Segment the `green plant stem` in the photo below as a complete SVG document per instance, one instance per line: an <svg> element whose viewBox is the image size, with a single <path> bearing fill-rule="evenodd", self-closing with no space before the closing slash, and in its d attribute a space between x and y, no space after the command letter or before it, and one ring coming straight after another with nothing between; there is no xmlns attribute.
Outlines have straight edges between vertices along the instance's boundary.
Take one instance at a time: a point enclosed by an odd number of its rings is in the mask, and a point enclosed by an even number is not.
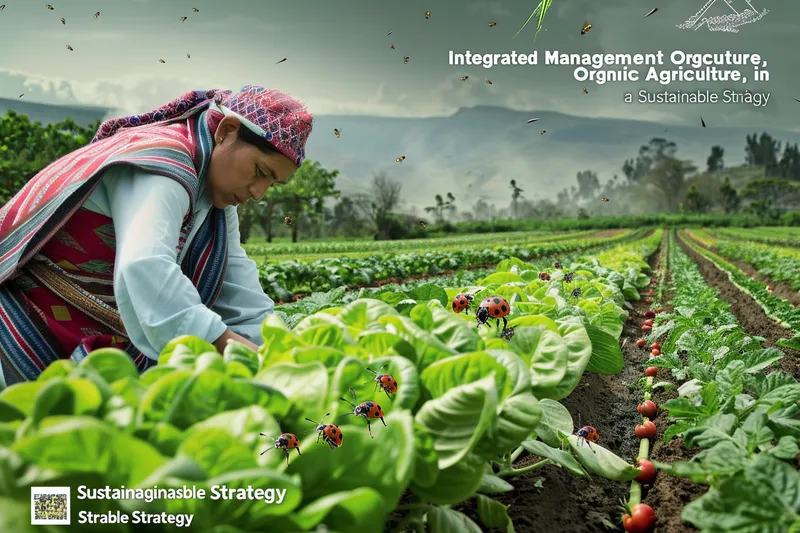
<svg viewBox="0 0 800 533"><path fill-rule="evenodd" d="M545 459L543 460L528 466L517 469L504 469L497 473L497 477L515 477L538 469L542 467L552 463L551 459Z"/></svg>
<svg viewBox="0 0 800 533"><path fill-rule="evenodd" d="M631 507L640 503L641 503L642 487L640 483L634 480L631 483L630 495L628 500Z"/></svg>
<svg viewBox="0 0 800 533"><path fill-rule="evenodd" d="M639 455L638 453L637 459L648 458L650 449L650 439L645 438L640 440Z"/></svg>
<svg viewBox="0 0 800 533"><path fill-rule="evenodd" d="M524 448L520 445L513 453L512 451L511 457L510 459L511 463L515 462L518 457L524 452Z"/></svg>

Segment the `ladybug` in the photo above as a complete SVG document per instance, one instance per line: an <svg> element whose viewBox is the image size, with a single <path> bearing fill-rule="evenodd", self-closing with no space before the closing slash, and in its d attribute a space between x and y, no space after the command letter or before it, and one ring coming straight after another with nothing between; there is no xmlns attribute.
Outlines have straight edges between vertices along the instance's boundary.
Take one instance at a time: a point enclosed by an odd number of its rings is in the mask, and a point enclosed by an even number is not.
<svg viewBox="0 0 800 533"><path fill-rule="evenodd" d="M291 217L287 216L284 219L284 221L287 227L291 227L293 223L293 219Z"/></svg>
<svg viewBox="0 0 800 533"><path fill-rule="evenodd" d="M384 426L386 426L384 419L384 411L377 403L370 401L366 401L357 405L342 397L339 399L346 402L353 406L353 412L341 416L340 418L353 415L363 417L367 423L369 433L371 438L375 439L371 432L371 426L370 419L380 419ZM357 398L354 390L351 386L349 389L354 400Z"/></svg>
<svg viewBox="0 0 800 533"><path fill-rule="evenodd" d="M476 313L478 328L483 324L487 324L490 319L495 318L498 328L501 317L503 321L503 330L507 330L507 320L505 317L509 315L510 311L510 306L506 300L499 296L493 296L483 300L480 305Z"/></svg>
<svg viewBox="0 0 800 533"><path fill-rule="evenodd" d="M591 443L596 443L600 440L600 436L598 431L592 426L583 426L574 434L578 436L578 445L582 446L583 442L586 442L589 446L590 450L594 453L597 451L591 449ZM580 424L580 413L579 415L579 426Z"/></svg>
<svg viewBox="0 0 800 533"><path fill-rule="evenodd" d="M452 302L452 308L454 312L459 313L465 311L467 315L469 312L469 306L473 303L474 297L472 294L458 293L454 298Z"/></svg>
<svg viewBox="0 0 800 533"><path fill-rule="evenodd" d="M502 333L501 334L501 338L502 338L508 342L513 336L515 332L513 327L509 327L505 329L504 329Z"/></svg>
<svg viewBox="0 0 800 533"><path fill-rule="evenodd" d="M563 268L560 262L559 261L555 261L554 264L554 268L558 269L562 269Z"/></svg>
<svg viewBox="0 0 800 533"><path fill-rule="evenodd" d="M322 440L328 444L333 451L342 445L343 439L343 435L341 429L337 426L333 424L323 424L322 421L330 415L330 413L326 413L319 422L306 418L307 421L317 424L316 430L318 433L317 443Z"/></svg>
<svg viewBox="0 0 800 533"><path fill-rule="evenodd" d="M568 283L572 282L574 277L574 272L569 272L564 274L564 281Z"/></svg>
<svg viewBox="0 0 800 533"><path fill-rule="evenodd" d="M379 368L378 372L367 368L367 371L375 375L374 381L376 382L375 392L380 387L387 395L391 399L390 394L396 394L398 385L396 379L392 376L388 374L379 374L380 370L388 366L388 363Z"/></svg>
<svg viewBox="0 0 800 533"><path fill-rule="evenodd" d="M299 440L297 436L291 433L282 433L279 438L275 440L274 447L264 450L261 455L273 449L283 449L286 458L287 466L289 465L289 449L296 449L298 454L301 455L299 447ZM272 438L262 432L260 435L270 438Z"/></svg>
<svg viewBox="0 0 800 533"><path fill-rule="evenodd" d="M540 280L546 281L550 281L551 278L549 274L545 272L540 272L538 277L539 277Z"/></svg>

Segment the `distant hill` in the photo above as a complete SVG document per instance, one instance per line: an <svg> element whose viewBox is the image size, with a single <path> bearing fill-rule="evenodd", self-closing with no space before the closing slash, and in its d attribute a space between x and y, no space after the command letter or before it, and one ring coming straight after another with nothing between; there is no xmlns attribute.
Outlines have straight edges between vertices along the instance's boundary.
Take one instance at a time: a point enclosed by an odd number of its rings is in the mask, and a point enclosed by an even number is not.
<svg viewBox="0 0 800 533"><path fill-rule="evenodd" d="M516 179L526 198L554 198L557 192L576 183L575 174L582 170L595 170L603 183L617 173L624 180L621 169L624 160L635 156L640 146L654 137L662 137L677 143L679 157L691 160L702 169L713 145L721 145L725 151L724 163L730 168L744 163L745 136L765 128L729 127L669 126L647 121L581 117L542 111L522 112L499 107L478 106L461 109L449 117L399 118L346 115L317 117L307 149L309 157L320 161L324 167L340 169L339 188L348 193L367 190L374 173L382 172L403 183L402 196L409 204L421 207L431 204L434 194L452 192L460 202L471 206L480 196L503 207L507 205L510 192L508 181ZM52 106L0 98L0 114L11 108L43 123L59 121L68 116L87 124L106 115L107 110L98 108ZM768 128L768 133L781 142L800 143L800 133ZM750 173L737 171L737 184ZM530 117L540 117L534 124L525 123ZM341 130L341 138L334 137L334 128ZM403 154L406 158L401 164L394 161Z"/></svg>
<svg viewBox="0 0 800 533"><path fill-rule="evenodd" d="M13 110L19 114L26 114L32 121L47 124L60 122L67 118L71 118L80 125L87 126L106 117L113 110L104 108L88 106L65 106L28 102L23 99L16 99L0 98L0 115L4 115L9 110Z"/></svg>

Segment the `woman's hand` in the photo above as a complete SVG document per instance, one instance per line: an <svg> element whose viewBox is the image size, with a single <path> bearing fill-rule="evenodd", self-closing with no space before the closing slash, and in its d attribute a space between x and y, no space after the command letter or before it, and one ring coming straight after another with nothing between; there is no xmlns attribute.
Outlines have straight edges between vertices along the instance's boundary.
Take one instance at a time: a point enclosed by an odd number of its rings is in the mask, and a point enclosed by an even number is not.
<svg viewBox="0 0 800 533"><path fill-rule="evenodd" d="M234 340L244 345L254 351L258 351L258 346L242 336L228 329L213 343L219 353L224 353L225 348L227 345L229 340Z"/></svg>

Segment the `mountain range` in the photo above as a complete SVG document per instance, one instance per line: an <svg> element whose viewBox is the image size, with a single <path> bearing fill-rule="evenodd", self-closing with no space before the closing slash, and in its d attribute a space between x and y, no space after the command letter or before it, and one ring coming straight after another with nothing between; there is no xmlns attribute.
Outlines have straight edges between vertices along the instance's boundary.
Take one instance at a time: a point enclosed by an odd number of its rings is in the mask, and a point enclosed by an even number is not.
<svg viewBox="0 0 800 533"><path fill-rule="evenodd" d="M476 106L459 110L451 116L422 118L404 118L344 115L318 115L306 152L325 167L340 169L339 188L345 193L364 192L369 189L373 175L383 173L402 184L401 194L407 206L423 207L432 204L434 195L452 192L460 203L470 207L480 198L504 208L510 197L509 181L514 178L527 199L554 199L558 191L576 183L576 172L593 169L603 183L617 173L623 179L621 167L625 159L635 157L640 146L655 137L665 138L678 144L678 157L692 161L702 169L713 145L724 147L726 166L736 166L744 162L746 136L765 128L678 126L630 119L590 118L543 111L523 112L500 107ZM95 107L57 106L0 98L0 115L11 109L41 123L58 122L69 116L83 125L108 116L109 110ZM768 128L767 132L781 142L800 143L800 133ZM536 117L539 121L528 124L528 119ZM334 129L340 130L339 139L334 134ZM401 163L395 161L405 155Z"/></svg>

